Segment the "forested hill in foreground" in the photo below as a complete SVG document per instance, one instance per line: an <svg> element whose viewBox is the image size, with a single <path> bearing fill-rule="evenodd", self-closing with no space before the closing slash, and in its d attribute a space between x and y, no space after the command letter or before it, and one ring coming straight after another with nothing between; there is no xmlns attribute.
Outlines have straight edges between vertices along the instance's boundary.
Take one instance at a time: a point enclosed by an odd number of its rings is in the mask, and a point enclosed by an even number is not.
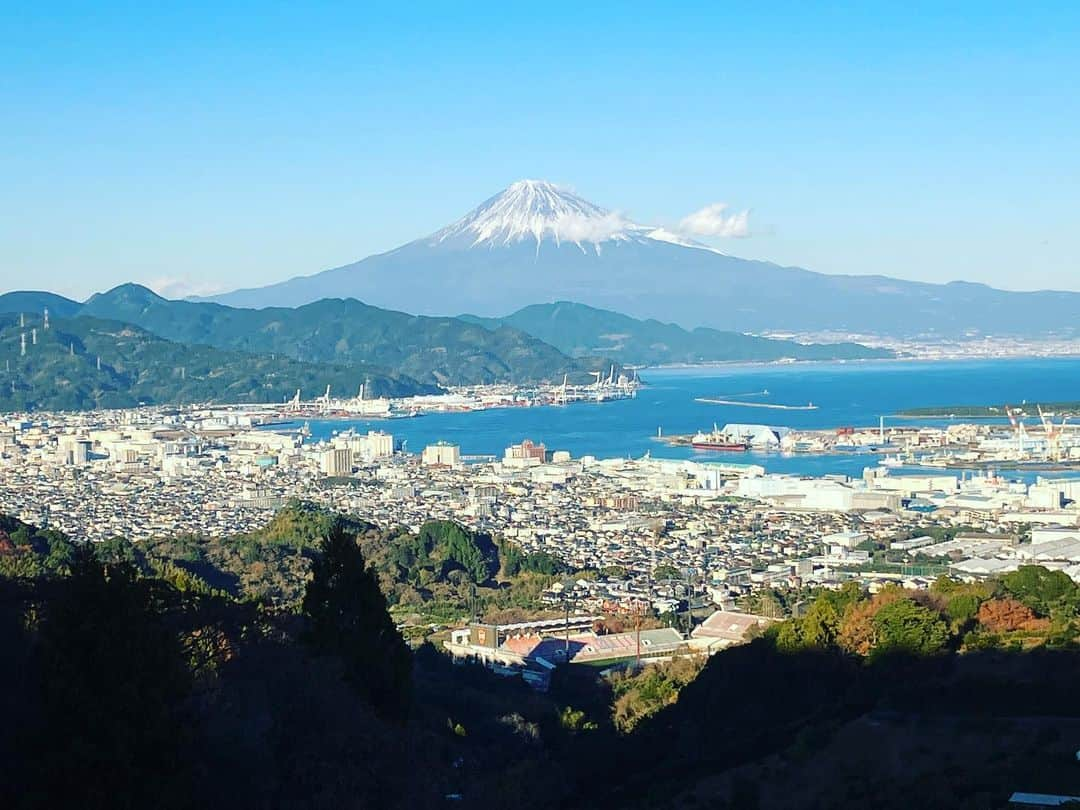
<svg viewBox="0 0 1080 810"><path fill-rule="evenodd" d="M238 309L216 304L167 300L138 285L128 284L91 297L79 313L131 323L168 339L186 343L198 343L259 354L276 353L306 362L365 363L392 369L423 382L441 385L504 382L560 381L567 372L584 382L589 378L586 372L597 366L581 359L570 359L549 344L511 327L486 328L451 317L422 317L373 307L353 299L325 299L298 308Z"/></svg>
<svg viewBox="0 0 1080 810"><path fill-rule="evenodd" d="M0 803L21 810L70 806L83 808L227 806L233 808L445 807L512 808L861 808L960 807L1005 807L1013 790L1080 795L1075 755L1080 715L1074 696L1080 663L1076 639L1080 589L1062 573L1031 565L996 581L971 585L942 578L927 592L891 587L872 597L853 582L839 592L819 591L801 618L774 625L764 636L687 668L684 661L606 676L591 667L559 666L546 695L472 665L454 665L429 642L407 646L395 628L380 581L421 589L443 583L471 601L477 582L506 578L507 560L491 542L454 524L436 521L413 535L294 505L261 531L240 539L174 538L148 548L119 539L79 547L60 534L0 516L0 645L8 665L0 707ZM251 574L249 581L209 583L198 574L203 567ZM284 603L257 595L281 566ZM456 617L484 607L459 602Z"/></svg>
<svg viewBox="0 0 1080 810"><path fill-rule="evenodd" d="M587 355L603 355L623 364L640 365L687 364L729 361L774 361L787 358L799 360L840 360L885 358L893 356L892 352L855 343L805 344L701 327L689 331L675 324L634 318L615 312L572 302L559 302L528 306L502 318L481 318L467 314L460 317L488 326L508 325L546 341L572 357Z"/></svg>
<svg viewBox="0 0 1080 810"><path fill-rule="evenodd" d="M49 410L77 410L130 407L140 404L180 404L198 402L235 403L275 403L291 397L297 388L310 392L323 391L328 384L335 390L353 392L367 379L374 395L404 396L432 392L438 389L404 375L371 366L300 362L283 356L260 355L168 341L128 324L87 317L53 319L47 331L40 317L29 319L21 327L19 315L0 315L0 411ZM23 335L27 344L25 356L20 352Z"/></svg>

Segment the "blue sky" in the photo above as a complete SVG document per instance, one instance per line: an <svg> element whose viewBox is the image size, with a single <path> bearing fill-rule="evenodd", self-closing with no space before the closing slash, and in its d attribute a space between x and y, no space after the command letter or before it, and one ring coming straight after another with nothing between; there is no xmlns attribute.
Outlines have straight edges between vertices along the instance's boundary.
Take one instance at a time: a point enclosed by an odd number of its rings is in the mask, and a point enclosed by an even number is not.
<svg viewBox="0 0 1080 810"><path fill-rule="evenodd" d="M643 222L670 225L711 203L749 210L749 237L714 240L725 252L833 273L878 273L929 281L965 279L1012 289L1080 289L1080 103L1080 4L981 3L858 5L791 3L627 4L545 2L517 11L508 4L174 4L110 3L44 3L0 15L0 288L46 288L78 296L132 280L193 292L257 285L340 265L434 231L517 178L540 177L569 185L586 198Z"/></svg>

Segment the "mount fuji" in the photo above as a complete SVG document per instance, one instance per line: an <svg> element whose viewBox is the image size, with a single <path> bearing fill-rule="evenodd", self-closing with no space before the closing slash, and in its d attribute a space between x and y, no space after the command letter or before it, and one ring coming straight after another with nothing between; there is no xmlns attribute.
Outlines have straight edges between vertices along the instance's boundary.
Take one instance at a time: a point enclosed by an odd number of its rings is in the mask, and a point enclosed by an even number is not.
<svg viewBox="0 0 1080 810"><path fill-rule="evenodd" d="M426 237L348 265L259 288L238 290L208 299L237 307L296 306L326 298L356 298L372 305L422 314L501 316L533 303L575 301L637 317L669 320L688 327L704 326L737 331L793 330L798 331L835 330L905 336L932 333L945 336L979 333L1075 336L1080 309L1080 292L1008 292L973 283L926 284L877 276L840 276L734 257L660 227L639 224L544 180L524 180L514 183L450 225Z"/></svg>

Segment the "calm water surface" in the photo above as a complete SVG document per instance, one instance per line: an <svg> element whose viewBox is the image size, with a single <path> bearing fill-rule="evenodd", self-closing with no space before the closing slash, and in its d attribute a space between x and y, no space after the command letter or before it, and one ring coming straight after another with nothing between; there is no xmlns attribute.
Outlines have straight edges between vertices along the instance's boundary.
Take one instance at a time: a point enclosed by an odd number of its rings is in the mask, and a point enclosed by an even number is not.
<svg viewBox="0 0 1080 810"><path fill-rule="evenodd" d="M859 474L872 461L861 455L799 456L752 453L726 454L696 452L654 441L659 427L667 434L690 433L733 422L827 429L843 426L877 426L879 418L908 408L955 405L985 405L1034 401L1080 401L1080 358L1029 359L723 366L718 368L650 369L640 373L648 384L635 399L602 404L575 403L567 406L503 409L461 414L432 414L409 420L310 421L313 438L320 439L347 428L386 430L407 441L406 449L416 452L437 439L458 443L466 455L500 454L506 446L528 437L553 449L568 449L574 456L639 457L649 451L655 457L759 463L769 471L818 475L829 473ZM695 398L741 398L752 394L746 401L793 405L816 404L817 410L780 410L698 403ZM942 420L896 421L892 424L942 424Z"/></svg>

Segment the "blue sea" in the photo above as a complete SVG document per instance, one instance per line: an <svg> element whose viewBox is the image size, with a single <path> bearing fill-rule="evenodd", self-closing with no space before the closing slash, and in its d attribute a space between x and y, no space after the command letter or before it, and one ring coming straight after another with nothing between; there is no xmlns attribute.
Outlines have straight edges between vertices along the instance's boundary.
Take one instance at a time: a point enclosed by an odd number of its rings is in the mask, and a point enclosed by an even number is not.
<svg viewBox="0 0 1080 810"><path fill-rule="evenodd" d="M905 409L927 406L1016 404L1025 401L1080 401L1080 357L945 361L895 361L650 369L640 372L646 384L635 399L605 403L577 403L561 407L510 408L468 413L436 414L401 420L310 421L313 439L325 438L346 428L386 430L405 440L407 451L418 452L428 444L442 439L459 444L465 455L501 455L505 447L528 437L552 450L568 450L575 456L590 455L603 458L651 456L761 464L769 471L819 475L829 473L858 474L877 460L861 454L817 456L752 453L712 453L671 446L655 440L659 428L666 434L686 434L728 423L755 423L802 428L831 429L842 426L877 426L882 415L888 424L942 424L942 420L890 420L890 416ZM780 410L710 404L694 401L699 397L802 406L812 402L816 410Z"/></svg>

